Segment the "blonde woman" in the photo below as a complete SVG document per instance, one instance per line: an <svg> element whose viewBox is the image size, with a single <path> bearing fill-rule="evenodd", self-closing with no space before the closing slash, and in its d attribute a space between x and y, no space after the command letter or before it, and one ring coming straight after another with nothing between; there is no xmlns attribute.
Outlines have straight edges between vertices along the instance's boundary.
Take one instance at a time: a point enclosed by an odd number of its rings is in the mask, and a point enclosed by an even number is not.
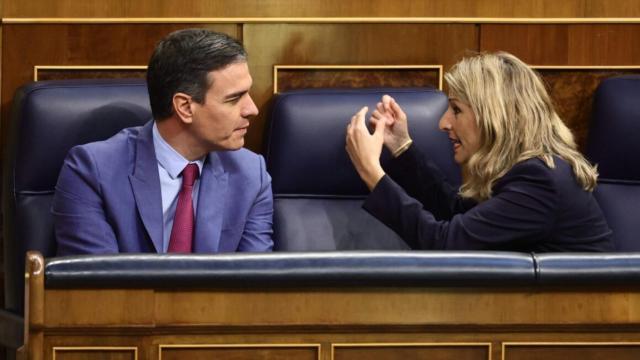
<svg viewBox="0 0 640 360"><path fill-rule="evenodd" d="M592 193L596 184L597 172L576 149L572 134L556 113L543 83L535 72L513 55L501 52L467 57L452 67L445 77L449 87L450 106L439 122L440 129L447 133L453 147L455 160L462 168L465 175L461 189L454 189L429 159L429 154L421 154L412 142L408 129L406 115L393 98L385 95L372 113L370 121L375 130L371 135L365 124L366 106L353 116L347 128L346 148L357 171L371 192L364 204L365 209L400 235L413 249L478 249L546 252L557 251L613 251L611 232ZM379 161L383 144L394 157L384 170Z"/></svg>

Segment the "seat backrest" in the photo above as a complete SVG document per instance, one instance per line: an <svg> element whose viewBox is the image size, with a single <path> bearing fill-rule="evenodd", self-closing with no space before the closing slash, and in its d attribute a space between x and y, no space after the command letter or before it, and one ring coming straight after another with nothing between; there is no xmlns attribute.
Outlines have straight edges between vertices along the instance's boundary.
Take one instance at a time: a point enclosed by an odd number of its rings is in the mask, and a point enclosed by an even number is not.
<svg viewBox="0 0 640 360"><path fill-rule="evenodd" d="M28 84L17 90L14 99L12 116L4 167L3 210L5 281L5 308L19 314L22 310L24 262L26 250L39 250L45 257L54 255L56 251L52 217L50 208L56 183L64 159L71 146L106 139L125 127L140 125L152 118L145 80L129 79L113 80L81 80L45 81Z"/></svg>
<svg viewBox="0 0 640 360"><path fill-rule="evenodd" d="M599 86L594 96L592 118L587 144L586 153L590 161L598 165L600 175L597 188L594 193L613 232L613 240L618 251L640 251L640 102L640 76L626 76L604 80Z"/></svg>
<svg viewBox="0 0 640 360"><path fill-rule="evenodd" d="M392 231L360 208L368 191L358 176L345 151L346 126L351 117L363 106L368 106L371 112L384 94L392 95L408 115L411 135L415 143L424 153L429 155L455 185L460 183L459 169L453 160L452 148L446 134L438 130L438 122L448 105L447 97L440 91L426 88L410 89L308 89L278 94L273 104L267 136L265 155L268 169L273 179L274 203L274 249L292 251L367 249L407 249L407 245ZM384 150L383 162L391 156Z"/></svg>

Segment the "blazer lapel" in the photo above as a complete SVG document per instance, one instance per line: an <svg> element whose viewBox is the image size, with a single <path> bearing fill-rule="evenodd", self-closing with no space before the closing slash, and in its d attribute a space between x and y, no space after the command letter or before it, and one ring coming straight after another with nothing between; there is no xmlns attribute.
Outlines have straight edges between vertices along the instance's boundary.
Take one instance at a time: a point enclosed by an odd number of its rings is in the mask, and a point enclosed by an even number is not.
<svg viewBox="0 0 640 360"><path fill-rule="evenodd" d="M142 127L135 144L136 150L134 172L129 177L138 211L146 230L155 246L156 252L162 252L162 234L163 230L162 221L162 204L160 187L160 183L152 135L153 120Z"/></svg>
<svg viewBox="0 0 640 360"><path fill-rule="evenodd" d="M195 227L194 252L203 253L209 253L218 252L224 211L224 204L226 197L228 175L225 171L219 155L215 152L209 154L204 164L200 181Z"/></svg>

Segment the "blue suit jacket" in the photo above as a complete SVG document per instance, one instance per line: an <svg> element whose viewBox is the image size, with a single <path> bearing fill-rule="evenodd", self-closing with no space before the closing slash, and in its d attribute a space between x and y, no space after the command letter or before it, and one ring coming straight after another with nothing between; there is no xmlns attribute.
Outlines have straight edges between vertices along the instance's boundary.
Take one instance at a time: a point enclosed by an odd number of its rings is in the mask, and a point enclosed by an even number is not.
<svg viewBox="0 0 640 360"><path fill-rule="evenodd" d="M163 236L161 194L159 177L152 136L152 121L143 126L125 129L108 140L77 146L70 151L63 165L57 184L52 208L59 255L131 252L161 252ZM273 243L271 238L272 230L273 204L270 177L266 171L264 158L243 148L237 151L213 152L208 154L201 175L193 251L201 253L244 251L271 251Z"/></svg>

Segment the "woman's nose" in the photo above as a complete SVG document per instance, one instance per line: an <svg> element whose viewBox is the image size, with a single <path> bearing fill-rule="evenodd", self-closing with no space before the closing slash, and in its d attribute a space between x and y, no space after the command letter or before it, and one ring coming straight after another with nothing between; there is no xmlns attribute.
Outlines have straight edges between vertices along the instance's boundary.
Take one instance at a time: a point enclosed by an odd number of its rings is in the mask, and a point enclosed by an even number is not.
<svg viewBox="0 0 640 360"><path fill-rule="evenodd" d="M449 131L452 129L452 125L450 119L452 115L452 109L449 107L445 113L443 115L439 121L439 129L442 131Z"/></svg>

